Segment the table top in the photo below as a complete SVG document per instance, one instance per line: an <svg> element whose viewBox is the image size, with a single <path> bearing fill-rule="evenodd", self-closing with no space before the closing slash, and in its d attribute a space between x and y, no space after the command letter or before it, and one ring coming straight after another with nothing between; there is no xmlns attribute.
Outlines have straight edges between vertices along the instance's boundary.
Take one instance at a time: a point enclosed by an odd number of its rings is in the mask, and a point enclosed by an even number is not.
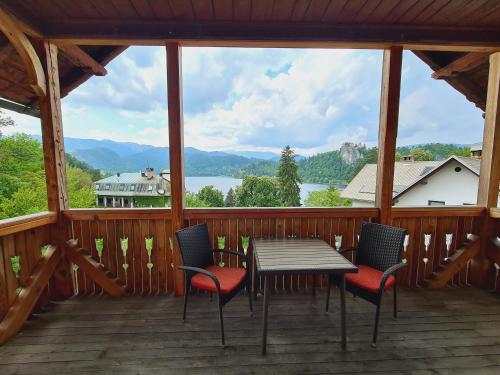
<svg viewBox="0 0 500 375"><path fill-rule="evenodd" d="M328 243L319 239L304 239L289 238L285 239L254 239L254 251L258 273L294 273L298 272L317 273L354 273L358 271L357 267L331 247Z"/></svg>

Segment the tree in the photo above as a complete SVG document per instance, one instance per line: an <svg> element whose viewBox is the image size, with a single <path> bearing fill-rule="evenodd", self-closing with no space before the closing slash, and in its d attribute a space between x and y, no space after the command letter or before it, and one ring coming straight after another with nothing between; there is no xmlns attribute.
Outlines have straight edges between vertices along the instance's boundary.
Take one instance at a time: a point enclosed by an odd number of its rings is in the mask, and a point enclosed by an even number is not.
<svg viewBox="0 0 500 375"><path fill-rule="evenodd" d="M342 198L340 196L340 192L332 183L328 188L323 190L317 191L309 192L307 199L305 201L305 206L312 207L330 207L347 206L351 206L352 202L348 199Z"/></svg>
<svg viewBox="0 0 500 375"><path fill-rule="evenodd" d="M224 204L226 208L227 207L232 207L236 206L236 196L234 191L231 187L227 193Z"/></svg>
<svg viewBox="0 0 500 375"><path fill-rule="evenodd" d="M185 197L185 201L186 207L209 207L208 203L200 199L196 193L188 192L186 192Z"/></svg>
<svg viewBox="0 0 500 375"><path fill-rule="evenodd" d="M2 128L9 126L14 126L14 122L11 117L5 115L3 111L0 110L0 138L2 135Z"/></svg>
<svg viewBox="0 0 500 375"><path fill-rule="evenodd" d="M301 181L298 174L298 166L295 160L295 155L293 150L288 145L283 148L277 172L277 176L279 184L280 198L284 207L289 207L300 206L300 187L299 185Z"/></svg>
<svg viewBox="0 0 500 375"><path fill-rule="evenodd" d="M72 208L87 208L95 206L96 195L92 186L92 177L79 168L73 168L67 165L67 186L69 205Z"/></svg>
<svg viewBox="0 0 500 375"><path fill-rule="evenodd" d="M419 147L418 147L416 148L415 148L410 151L410 155L413 156L414 161L430 161L434 160L433 154L429 151Z"/></svg>
<svg viewBox="0 0 500 375"><path fill-rule="evenodd" d="M280 192L278 180L274 177L249 175L244 177L242 184L235 189L236 199L236 206L241 207L272 207L281 206Z"/></svg>
<svg viewBox="0 0 500 375"><path fill-rule="evenodd" d="M213 185L209 185L203 187L197 194L197 198L207 203L211 207L224 207L224 196L221 190L217 190Z"/></svg>

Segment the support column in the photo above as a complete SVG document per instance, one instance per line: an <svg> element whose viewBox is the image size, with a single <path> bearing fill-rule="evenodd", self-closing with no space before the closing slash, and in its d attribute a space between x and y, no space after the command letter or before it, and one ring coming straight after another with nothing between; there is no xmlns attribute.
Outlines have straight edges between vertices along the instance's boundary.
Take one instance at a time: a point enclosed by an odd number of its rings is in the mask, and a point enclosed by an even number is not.
<svg viewBox="0 0 500 375"><path fill-rule="evenodd" d="M397 132L398 128L399 108L401 75L402 63L402 47L392 47L384 51L381 91L379 130L378 151L377 177L376 184L375 205L379 210L379 223L390 225L392 217L392 209L393 187L395 160Z"/></svg>
<svg viewBox="0 0 500 375"><path fill-rule="evenodd" d="M46 95L39 98L42 138L48 202L48 209L58 213L58 222L51 232L51 242L57 246L64 255L65 242L67 238L65 228L61 218L61 211L68 208L68 200L66 176L66 168L62 117L58 65L58 48L50 42L40 40L35 43L41 61L46 79ZM55 287L51 294L52 298L59 300L67 299L73 295L70 264L63 255L54 272Z"/></svg>
<svg viewBox="0 0 500 375"><path fill-rule="evenodd" d="M56 46L46 41L39 41L38 48L41 59L47 78L47 92L46 96L40 98L40 111L44 156L48 203L48 210L58 212L68 208L68 201L66 179L66 170L61 106L59 81L58 62L58 50Z"/></svg>
<svg viewBox="0 0 500 375"><path fill-rule="evenodd" d="M184 165L183 154L184 144L182 90L182 70L181 47L178 42L166 43L167 65L167 83L168 105L169 135L170 168L171 194L172 228L174 232L184 227L184 220L183 215L185 194L184 181ZM184 290L184 280L182 272L176 269L175 272L175 291L176 295L182 295ZM177 241L174 240L174 266L176 267L181 264L180 255Z"/></svg>
<svg viewBox="0 0 500 375"><path fill-rule="evenodd" d="M484 223L481 227L481 250L479 256L472 261L471 266L472 283L477 286L482 287L487 287L489 274L491 270L490 263L488 256L488 251L496 251L492 246L490 240L491 236L496 235L499 228L495 228L495 221L489 217L489 209L497 206L498 201L500 174L500 51L490 55L490 60L487 97L486 105L480 173L477 200L477 204L486 208L487 212Z"/></svg>

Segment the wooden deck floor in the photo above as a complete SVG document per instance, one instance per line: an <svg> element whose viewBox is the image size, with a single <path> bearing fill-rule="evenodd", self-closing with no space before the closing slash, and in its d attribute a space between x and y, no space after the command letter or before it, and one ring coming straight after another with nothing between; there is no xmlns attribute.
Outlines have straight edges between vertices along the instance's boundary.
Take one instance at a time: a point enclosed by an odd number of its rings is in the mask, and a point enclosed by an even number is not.
<svg viewBox="0 0 500 375"><path fill-rule="evenodd" d="M187 323L181 323L182 299L166 297L133 297L113 300L105 297L77 298L58 304L50 311L31 320L17 337L0 349L0 374L102 374L106 373L133 374L291 374L354 373L415 374L500 374L500 296L473 289L448 289L439 291L419 290L401 291L400 316L397 322L391 319L391 295L386 295L377 349L370 346L374 306L348 296L348 349L343 353L339 343L338 291L332 295L332 313L323 315L324 295L319 293L314 297L304 292L273 295L270 304L270 324L267 357L260 356L261 312L262 298L258 300L254 317L249 317L246 297L238 297L225 307L227 346L224 350L219 345L219 329L215 302L210 302L207 296L194 296L191 300Z"/></svg>

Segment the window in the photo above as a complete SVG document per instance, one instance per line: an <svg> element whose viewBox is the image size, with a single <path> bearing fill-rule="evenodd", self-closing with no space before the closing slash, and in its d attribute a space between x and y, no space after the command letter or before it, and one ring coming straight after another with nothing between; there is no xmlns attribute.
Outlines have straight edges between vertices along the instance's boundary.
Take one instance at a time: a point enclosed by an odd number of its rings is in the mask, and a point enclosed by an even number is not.
<svg viewBox="0 0 500 375"><path fill-rule="evenodd" d="M148 185L148 192L152 192L153 190L153 186L152 185Z"/></svg>
<svg viewBox="0 0 500 375"><path fill-rule="evenodd" d="M111 186L111 184L106 184L105 186L105 190L110 190Z"/></svg>
<svg viewBox="0 0 500 375"><path fill-rule="evenodd" d="M130 190L131 191L135 191L135 187L137 186L133 185L130 185L129 191Z"/></svg>
<svg viewBox="0 0 500 375"><path fill-rule="evenodd" d="M99 186L101 185L97 184L95 186L96 190L99 190Z"/></svg>
<svg viewBox="0 0 500 375"><path fill-rule="evenodd" d="M444 206L445 204L445 202L443 201L439 201L429 200L428 202L428 206Z"/></svg>
<svg viewBox="0 0 500 375"><path fill-rule="evenodd" d="M120 184L119 187L119 191L124 191L125 187L125 185L124 184Z"/></svg>

